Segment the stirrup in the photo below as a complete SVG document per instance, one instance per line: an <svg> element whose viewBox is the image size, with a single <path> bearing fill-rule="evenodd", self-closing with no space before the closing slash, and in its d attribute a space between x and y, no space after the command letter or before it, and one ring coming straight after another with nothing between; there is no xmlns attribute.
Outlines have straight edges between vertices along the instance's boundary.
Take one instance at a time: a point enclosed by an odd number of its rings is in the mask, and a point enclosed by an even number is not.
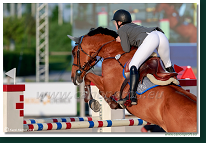
<svg viewBox="0 0 206 143"><path fill-rule="evenodd" d="M137 105L137 97L130 97L131 103L131 105Z"/></svg>

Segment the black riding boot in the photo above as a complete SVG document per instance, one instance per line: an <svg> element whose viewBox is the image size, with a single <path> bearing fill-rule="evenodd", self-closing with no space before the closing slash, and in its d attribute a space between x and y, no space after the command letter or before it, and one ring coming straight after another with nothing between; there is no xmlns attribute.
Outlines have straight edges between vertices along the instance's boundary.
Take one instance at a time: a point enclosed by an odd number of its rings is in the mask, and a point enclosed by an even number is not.
<svg viewBox="0 0 206 143"><path fill-rule="evenodd" d="M166 71L171 72L175 72L174 68L172 67L174 66L169 66L171 67L166 68L165 67Z"/></svg>
<svg viewBox="0 0 206 143"><path fill-rule="evenodd" d="M137 103L137 99L136 94L137 88L139 81L139 74L136 67L134 66L133 65L130 69L130 97L131 103L132 105L136 105Z"/></svg>

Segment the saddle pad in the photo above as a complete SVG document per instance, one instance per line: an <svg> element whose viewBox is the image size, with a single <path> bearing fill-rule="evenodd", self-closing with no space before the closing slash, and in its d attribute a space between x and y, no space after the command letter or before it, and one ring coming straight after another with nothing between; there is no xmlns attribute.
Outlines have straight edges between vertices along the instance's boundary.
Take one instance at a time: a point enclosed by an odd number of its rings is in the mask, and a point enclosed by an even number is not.
<svg viewBox="0 0 206 143"><path fill-rule="evenodd" d="M144 77L143 80L142 84L141 82L139 82L136 93L140 95L153 88L158 86L160 86L153 83L146 77Z"/></svg>
<svg viewBox="0 0 206 143"><path fill-rule="evenodd" d="M136 93L140 95L153 88L158 86L160 86L153 83L146 77L144 77L143 80L142 84L141 82L139 82ZM122 73L124 78L126 78L124 70L124 68ZM128 84L130 84L129 81Z"/></svg>

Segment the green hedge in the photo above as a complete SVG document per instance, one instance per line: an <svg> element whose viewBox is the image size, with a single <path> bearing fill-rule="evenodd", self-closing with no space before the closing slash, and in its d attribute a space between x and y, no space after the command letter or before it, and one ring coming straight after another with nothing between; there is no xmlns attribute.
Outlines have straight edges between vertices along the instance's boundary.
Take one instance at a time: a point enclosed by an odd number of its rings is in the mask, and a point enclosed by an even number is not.
<svg viewBox="0 0 206 143"><path fill-rule="evenodd" d="M17 76L24 76L31 75L35 75L36 71L36 57L35 52L24 51L21 57L21 52L17 51L12 51L4 50L3 53L3 69L4 71L8 71L13 68L17 68ZM54 56L56 61L60 61L59 62L55 62L51 61L49 64L49 70L71 70L71 56Z"/></svg>
<svg viewBox="0 0 206 143"><path fill-rule="evenodd" d="M22 56L21 57L21 53L17 51L12 51L4 50L3 53L3 69L4 71L8 71L13 68L17 68L17 72L16 75L19 76L34 75L35 73L36 67L35 58L35 53L33 52L23 52ZM19 59L22 57L22 60Z"/></svg>

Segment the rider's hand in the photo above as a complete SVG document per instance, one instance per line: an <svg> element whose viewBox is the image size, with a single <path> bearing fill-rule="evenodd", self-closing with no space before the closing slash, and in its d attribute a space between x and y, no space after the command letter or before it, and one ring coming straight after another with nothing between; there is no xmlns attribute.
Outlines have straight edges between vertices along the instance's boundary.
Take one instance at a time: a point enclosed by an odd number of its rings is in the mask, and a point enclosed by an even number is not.
<svg viewBox="0 0 206 143"><path fill-rule="evenodd" d="M121 42L121 40L119 36L116 38L116 42Z"/></svg>

